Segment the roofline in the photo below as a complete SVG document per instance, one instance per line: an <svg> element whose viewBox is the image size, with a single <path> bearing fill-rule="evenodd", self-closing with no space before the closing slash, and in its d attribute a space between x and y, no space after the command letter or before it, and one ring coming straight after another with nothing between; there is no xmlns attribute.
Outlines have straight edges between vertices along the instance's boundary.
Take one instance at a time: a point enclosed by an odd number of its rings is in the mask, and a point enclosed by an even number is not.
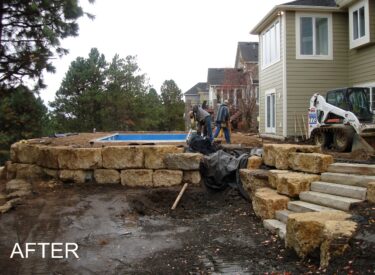
<svg viewBox="0 0 375 275"><path fill-rule="evenodd" d="M281 12L288 11L301 11L312 12L310 11L319 12L346 12L338 7L313 6L290 5L289 5L277 5L263 17L263 18L250 32L250 34L257 35L259 35L264 29L267 26L273 21L274 21L277 16L281 15Z"/></svg>

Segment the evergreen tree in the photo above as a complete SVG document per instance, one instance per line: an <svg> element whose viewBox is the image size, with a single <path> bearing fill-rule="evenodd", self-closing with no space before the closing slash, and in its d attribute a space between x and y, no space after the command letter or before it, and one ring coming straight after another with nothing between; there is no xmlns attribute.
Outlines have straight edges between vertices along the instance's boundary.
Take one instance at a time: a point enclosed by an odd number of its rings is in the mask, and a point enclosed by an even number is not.
<svg viewBox="0 0 375 275"><path fill-rule="evenodd" d="M140 73L140 69L134 56L127 56L125 59L121 58L117 55L115 55L110 64L106 73L107 77L105 95L105 108L102 110L104 130L131 130L142 129L142 119L144 116L144 107L143 107L145 92L147 88L145 75Z"/></svg>
<svg viewBox="0 0 375 275"><path fill-rule="evenodd" d="M103 104L103 94L106 75L107 64L104 55L99 53L97 49L92 48L87 59L79 57L71 63L70 67L64 78L60 87L56 94L55 100L49 104L54 108L54 115L58 123L61 126L60 131L92 131L93 128L102 129L101 112Z"/></svg>
<svg viewBox="0 0 375 275"><path fill-rule="evenodd" d="M0 89L0 165L7 159L10 145L18 140L34 138L42 136L44 133L45 127L48 123L47 109L40 98L35 96L27 87L19 86L20 87L8 90Z"/></svg>
<svg viewBox="0 0 375 275"><path fill-rule="evenodd" d="M168 131L175 130L184 130L184 121L183 117L184 113L184 103L182 99L182 92L178 87L174 80L165 80L161 87L161 98L163 106L164 111L163 112L163 128Z"/></svg>
<svg viewBox="0 0 375 275"><path fill-rule="evenodd" d="M77 19L85 14L77 0L35 0L31 1L3 0L0 3L0 84L4 87L15 87L23 83L24 79L29 79L38 80L38 87L44 87L42 76L42 72L45 68L48 72L54 72L55 68L52 64L51 60L57 56L62 56L68 53L67 49L61 47L60 41L65 38L78 35L78 28ZM93 16L86 13L91 19ZM89 0L91 3L95 0Z"/></svg>

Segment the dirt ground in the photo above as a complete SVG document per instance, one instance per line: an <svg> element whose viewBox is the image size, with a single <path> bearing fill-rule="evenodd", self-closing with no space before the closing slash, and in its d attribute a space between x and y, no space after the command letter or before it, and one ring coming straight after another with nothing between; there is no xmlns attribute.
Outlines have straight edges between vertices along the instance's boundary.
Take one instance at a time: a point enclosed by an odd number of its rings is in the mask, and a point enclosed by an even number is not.
<svg viewBox="0 0 375 275"><path fill-rule="evenodd" d="M300 260L293 251L284 248L283 242L263 228L261 221L253 213L251 204L238 195L237 191L230 189L220 192L209 191L204 188L188 188L177 209L173 211L170 208L180 188L160 189L126 189L121 186L102 186L92 185L82 186L65 185L52 188L40 188L13 210L0 216L0 274L323 274L375 274L375 205L365 205L355 210L355 219L360 223L360 228L347 253L333 262L328 269L319 269L319 259L316 257ZM40 252L26 259L9 258L15 242L76 242L79 246L78 254L80 258L59 259L41 258Z"/></svg>

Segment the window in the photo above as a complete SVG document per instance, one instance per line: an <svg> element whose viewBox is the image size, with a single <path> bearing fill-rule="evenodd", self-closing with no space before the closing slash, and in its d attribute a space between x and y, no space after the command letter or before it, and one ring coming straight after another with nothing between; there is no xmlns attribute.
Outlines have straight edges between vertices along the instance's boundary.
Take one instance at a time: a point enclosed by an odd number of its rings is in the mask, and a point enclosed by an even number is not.
<svg viewBox="0 0 375 275"><path fill-rule="evenodd" d="M363 0L349 8L349 16L350 48L354 48L370 42L369 37L369 4L368 0Z"/></svg>
<svg viewBox="0 0 375 275"><path fill-rule="evenodd" d="M273 90L266 91L265 94L266 98L265 103L265 117L266 115L265 123L266 121L265 129L267 133L275 133L276 131L276 126L275 128L276 122L276 96L275 89L271 89Z"/></svg>
<svg viewBox="0 0 375 275"><path fill-rule="evenodd" d="M296 55L297 59L332 59L332 16L329 14L310 14L296 13L296 47L297 51Z"/></svg>
<svg viewBox="0 0 375 275"><path fill-rule="evenodd" d="M276 21L267 31L263 33L262 38L262 68L265 68L279 61L280 59L280 22Z"/></svg>

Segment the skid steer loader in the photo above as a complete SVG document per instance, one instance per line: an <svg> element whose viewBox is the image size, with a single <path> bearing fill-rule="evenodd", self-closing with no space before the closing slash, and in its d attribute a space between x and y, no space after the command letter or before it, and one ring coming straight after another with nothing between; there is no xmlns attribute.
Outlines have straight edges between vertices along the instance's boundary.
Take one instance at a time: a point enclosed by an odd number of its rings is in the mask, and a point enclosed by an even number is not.
<svg viewBox="0 0 375 275"><path fill-rule="evenodd" d="M372 155L375 153L375 131L374 114L370 107L370 94L368 88L354 87L356 88L343 88L330 91L326 93L326 98L316 92L310 100L310 105L308 117L309 137L313 140L315 144L335 151L342 152L361 150L365 150Z"/></svg>

